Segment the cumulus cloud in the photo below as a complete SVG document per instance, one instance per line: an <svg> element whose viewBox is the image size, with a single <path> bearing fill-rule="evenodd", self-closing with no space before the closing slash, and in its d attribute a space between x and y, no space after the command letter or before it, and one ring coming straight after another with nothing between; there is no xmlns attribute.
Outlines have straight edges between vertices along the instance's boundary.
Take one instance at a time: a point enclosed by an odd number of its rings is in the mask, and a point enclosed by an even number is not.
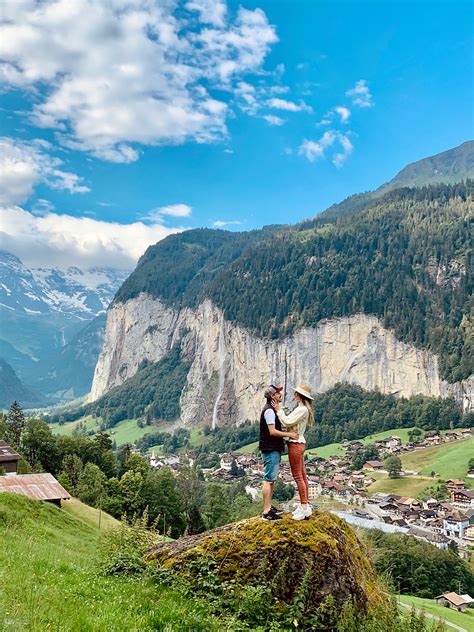
<svg viewBox="0 0 474 632"><path fill-rule="evenodd" d="M350 132L344 134L334 130L327 130L318 141L304 139L298 150L299 155L306 157L310 162L314 162L318 158L326 158L327 150L335 146L339 146L339 151L335 153L332 158L332 162L337 168L341 167L347 158L353 151L353 145L349 138Z"/></svg>
<svg viewBox="0 0 474 632"><path fill-rule="evenodd" d="M262 118L267 121L270 125L275 126L280 126L284 124L285 120L277 116L273 115L264 115Z"/></svg>
<svg viewBox="0 0 474 632"><path fill-rule="evenodd" d="M218 228L222 228L231 225L242 225L242 222L237 220L232 220L228 221L224 220L218 220L213 222L213 227Z"/></svg>
<svg viewBox="0 0 474 632"><path fill-rule="evenodd" d="M43 183L53 189L66 190L72 193L85 193L91 189L82 184L82 178L75 174L61 169L63 162L59 158L50 156L46 151L52 147L46 141L34 140L28 143L3 136L0 140L0 204L15 204L22 203L30 197L36 185Z"/></svg>
<svg viewBox="0 0 474 632"><path fill-rule="evenodd" d="M153 209L148 213L141 218L147 220L154 222L159 223L163 222L166 216L175 217L187 217L191 216L192 212L192 207L188 205L180 203L181 204L177 204L159 207Z"/></svg>
<svg viewBox="0 0 474 632"><path fill-rule="evenodd" d="M11 206L2 209L0 236L2 247L22 259L26 265L35 267L54 266L65 268L73 264L83 267L104 266L127 269L131 269L149 245L153 244L172 233L178 232L184 228L171 229L160 224L148 225L140 221L127 224L102 221L87 217L75 217L70 215L46 212L39 217L17 206Z"/></svg>
<svg viewBox="0 0 474 632"><path fill-rule="evenodd" d="M335 106L334 110L340 117L340 122L344 124L345 123L347 123L350 117L351 112L350 111L347 107L341 106Z"/></svg>
<svg viewBox="0 0 474 632"><path fill-rule="evenodd" d="M231 94L244 75L261 74L267 53L278 39L263 10L240 8L230 16L223 0L201 0L154 2L147 0L73 0L24 1L2 4L3 20L0 26L0 78L7 85L35 91L35 101L29 118L35 125L56 130L59 141L68 147L89 152L105 160L116 162L132 162L140 156L140 146L184 143L190 140L200 143L216 142L227 135L226 120L230 113L228 104L220 95L226 91ZM214 89L219 89L218 96L213 96Z"/></svg>
<svg viewBox="0 0 474 632"><path fill-rule="evenodd" d="M362 108L370 108L374 106L371 93L367 84L366 80L360 80L356 82L354 87L346 91L346 96L352 97L352 104Z"/></svg>
<svg viewBox="0 0 474 632"><path fill-rule="evenodd" d="M298 112L302 111L311 112L312 108L301 100L298 104L291 101L275 97L268 100L267 105L272 108L292 112Z"/></svg>
<svg viewBox="0 0 474 632"><path fill-rule="evenodd" d="M226 3L220 0L190 0L185 5L188 10L192 11L196 11L200 14L200 18L203 23L211 24L216 26L223 27L225 23L225 17L227 10Z"/></svg>

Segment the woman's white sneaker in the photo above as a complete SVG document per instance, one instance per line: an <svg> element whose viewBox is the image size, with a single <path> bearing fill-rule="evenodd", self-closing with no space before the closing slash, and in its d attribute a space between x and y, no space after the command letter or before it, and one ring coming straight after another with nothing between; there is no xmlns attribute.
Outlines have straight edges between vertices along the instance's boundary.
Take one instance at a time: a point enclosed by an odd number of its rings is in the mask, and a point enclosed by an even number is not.
<svg viewBox="0 0 474 632"><path fill-rule="evenodd" d="M301 507L298 507L296 511L292 514L292 518L295 520L304 520L306 516L307 511L305 510L300 506Z"/></svg>

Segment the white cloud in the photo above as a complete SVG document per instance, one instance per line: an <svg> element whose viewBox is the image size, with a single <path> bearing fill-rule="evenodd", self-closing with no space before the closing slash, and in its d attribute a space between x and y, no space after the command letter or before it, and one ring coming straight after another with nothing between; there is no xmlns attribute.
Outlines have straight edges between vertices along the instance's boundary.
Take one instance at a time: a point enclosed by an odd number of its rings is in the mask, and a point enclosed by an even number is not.
<svg viewBox="0 0 474 632"><path fill-rule="evenodd" d="M148 220L153 222L160 223L164 221L165 216L176 217L187 217L191 216L192 212L192 207L181 203L182 204L177 204L159 207L153 209L147 214L142 217L142 219Z"/></svg>
<svg viewBox="0 0 474 632"><path fill-rule="evenodd" d="M360 80L356 82L354 87L350 89L346 92L346 96L352 97L352 104L362 108L369 108L374 106L371 94L367 84L366 80Z"/></svg>
<svg viewBox="0 0 474 632"><path fill-rule="evenodd" d="M61 169L62 161L58 158L48 155L47 151L50 147L49 143L39 140L26 142L4 137L0 139L0 204L13 204L22 203L30 197L36 185L43 183L53 189L66 190L72 193L84 193L90 190L87 186L81 184L82 180L78 175Z"/></svg>
<svg viewBox="0 0 474 632"><path fill-rule="evenodd" d="M331 124L331 120L328 118L322 118L317 124L318 128L320 126L324 126L329 125Z"/></svg>
<svg viewBox="0 0 474 632"><path fill-rule="evenodd" d="M350 110L346 107L342 106L335 106L334 110L340 117L340 122L344 124L345 123L347 123L349 119L351 114Z"/></svg>
<svg viewBox="0 0 474 632"><path fill-rule="evenodd" d="M55 266L63 268L70 266L71 262L82 267L106 266L120 268L132 268L148 246L155 243L172 233L179 232L182 228L171 229L160 224L147 225L140 221L127 224L102 221L87 217L74 217L70 215L47 212L41 216L36 216L17 206L2 208L0 236L3 248L17 256L30 266Z"/></svg>
<svg viewBox="0 0 474 632"><path fill-rule="evenodd" d="M326 151L335 145L339 145L340 151L334 154L332 160L333 164L338 168L342 166L344 162L353 150L353 145L349 138L350 131L344 134L334 130L327 130L318 141L304 139L298 150L299 155L306 157L310 162L314 162L318 158L322 158L326 156Z"/></svg>
<svg viewBox="0 0 474 632"><path fill-rule="evenodd" d="M232 221L218 220L213 222L213 227L218 228L222 228L226 226L233 225L242 225L241 221L234 220Z"/></svg>
<svg viewBox="0 0 474 632"><path fill-rule="evenodd" d="M306 111L310 113L313 109L302 101L298 104L294 103L294 102L274 97L268 100L267 105L272 108L286 111L295 112Z"/></svg>
<svg viewBox="0 0 474 632"><path fill-rule="evenodd" d="M214 89L232 92L244 75L261 74L265 59L271 47L278 39L264 12L260 9L250 10L241 7L231 17L223 0L168 0L161 2L146 0L45 0L41 3L31 0L2 4L3 21L0 25L0 77L7 85L33 90L36 100L29 117L36 126L55 129L60 142L71 148L87 151L105 160L116 162L132 162L140 156L139 146L183 143L190 140L200 143L214 142L227 136L226 120L231 112L225 100L212 94Z"/></svg>
<svg viewBox="0 0 474 632"><path fill-rule="evenodd" d="M284 124L285 120L277 116L271 115L264 115L262 118L267 121L270 125L275 126L280 126Z"/></svg>
<svg viewBox="0 0 474 632"><path fill-rule="evenodd" d="M185 5L188 10L199 12L201 21L204 23L212 24L216 26L223 27L225 24L225 17L227 10L226 3L220 0L190 0Z"/></svg>

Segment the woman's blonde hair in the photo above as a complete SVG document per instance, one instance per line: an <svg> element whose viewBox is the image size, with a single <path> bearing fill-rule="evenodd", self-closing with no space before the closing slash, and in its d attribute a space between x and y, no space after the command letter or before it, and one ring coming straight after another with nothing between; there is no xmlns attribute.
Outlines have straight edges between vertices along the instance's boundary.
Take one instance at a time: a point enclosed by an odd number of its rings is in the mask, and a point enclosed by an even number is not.
<svg viewBox="0 0 474 632"><path fill-rule="evenodd" d="M312 403L312 400L311 400L300 393L300 392L296 391L301 400L303 404L307 409L308 413L308 418L307 425L312 426L314 422L314 415ZM307 391L311 394L311 388L306 385L300 385Z"/></svg>

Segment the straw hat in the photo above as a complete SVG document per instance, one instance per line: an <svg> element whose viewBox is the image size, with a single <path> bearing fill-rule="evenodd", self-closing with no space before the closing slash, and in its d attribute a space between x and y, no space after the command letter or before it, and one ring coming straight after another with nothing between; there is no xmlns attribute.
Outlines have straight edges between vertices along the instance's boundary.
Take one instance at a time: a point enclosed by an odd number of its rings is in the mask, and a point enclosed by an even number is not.
<svg viewBox="0 0 474 632"><path fill-rule="evenodd" d="M299 384L294 390L305 397L306 398L310 400L314 399L311 392L311 388L308 385L304 384Z"/></svg>

